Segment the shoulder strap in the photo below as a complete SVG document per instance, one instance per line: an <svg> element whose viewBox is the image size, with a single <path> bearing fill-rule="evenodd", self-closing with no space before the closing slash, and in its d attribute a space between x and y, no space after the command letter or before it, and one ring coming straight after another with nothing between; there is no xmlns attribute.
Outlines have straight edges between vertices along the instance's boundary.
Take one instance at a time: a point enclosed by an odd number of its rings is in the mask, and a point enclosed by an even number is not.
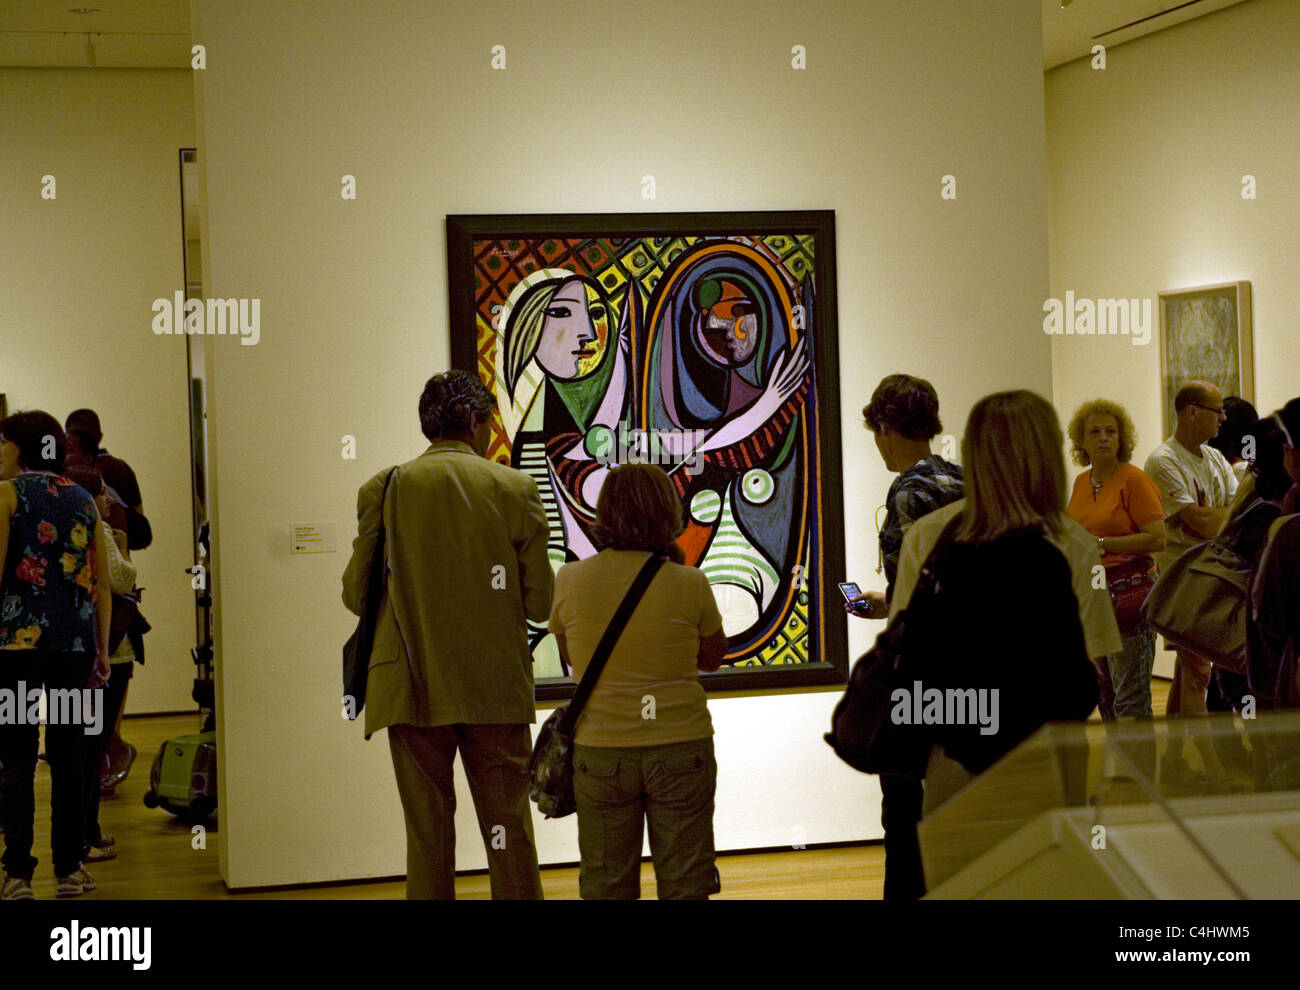
<svg viewBox="0 0 1300 990"><path fill-rule="evenodd" d="M1259 495L1251 494L1238 508L1225 524L1223 529L1211 540L1230 550L1244 527L1247 518L1256 510L1266 504Z"/></svg>
<svg viewBox="0 0 1300 990"><path fill-rule="evenodd" d="M1283 527L1288 523L1300 517L1300 514L1280 515L1270 526L1268 533L1268 541L1271 543Z"/></svg>
<svg viewBox="0 0 1300 990"><path fill-rule="evenodd" d="M1262 577L1273 554L1278 535L1285 524L1300 517L1294 514L1281 516L1273 521L1269 528L1266 540L1252 565L1248 588L1249 618L1253 622L1257 617L1259 608L1262 603L1264 591Z"/></svg>
<svg viewBox="0 0 1300 990"><path fill-rule="evenodd" d="M567 735L571 735L579 717L606 663L624 628L654 577L665 561L664 557L658 554L651 554L626 594L595 650L580 683L561 720L560 729Z"/></svg>
<svg viewBox="0 0 1300 990"><path fill-rule="evenodd" d="M954 542L955 534L962 521L963 512L957 512L945 525L937 539L924 566L923 571L930 570L940 550L948 544Z"/></svg>
<svg viewBox="0 0 1300 990"><path fill-rule="evenodd" d="M378 609L379 598L383 595L386 566L386 529L384 519L384 514L387 492L397 469L395 465L387 475L381 495L379 518L375 544L372 554L370 571L368 576L366 601L368 608Z"/></svg>
<svg viewBox="0 0 1300 990"><path fill-rule="evenodd" d="M944 526L921 569L908 604L908 610L920 596L929 596L934 594L938 580L936 569L938 555L941 549L952 542L955 533L962 520L963 512L958 512Z"/></svg>
<svg viewBox="0 0 1300 990"><path fill-rule="evenodd" d="M385 530L384 515L383 516L386 500L387 492L397 469L396 465L391 468L386 477L381 494L380 506L379 529L380 539L382 539Z"/></svg>

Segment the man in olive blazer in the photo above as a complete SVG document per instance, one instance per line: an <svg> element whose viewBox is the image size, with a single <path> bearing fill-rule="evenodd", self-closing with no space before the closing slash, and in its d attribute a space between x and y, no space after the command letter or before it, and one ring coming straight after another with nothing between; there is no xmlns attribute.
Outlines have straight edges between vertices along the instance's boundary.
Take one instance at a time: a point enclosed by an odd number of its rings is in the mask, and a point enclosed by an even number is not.
<svg viewBox="0 0 1300 990"><path fill-rule="evenodd" d="M421 427L431 444L420 456L396 467L383 499L387 469L367 481L358 493L358 533L344 578L343 602L358 615L382 512L386 535L387 578L369 663L365 716L365 736L387 727L407 829L407 896L411 899L454 899L454 756L460 750L487 852L493 898L541 898L528 792L529 727L535 720L532 665L525 619L543 623L549 618L554 576L547 556L548 525L535 483L526 474L485 459L493 399L475 375L455 370L430 379L420 399Z"/></svg>

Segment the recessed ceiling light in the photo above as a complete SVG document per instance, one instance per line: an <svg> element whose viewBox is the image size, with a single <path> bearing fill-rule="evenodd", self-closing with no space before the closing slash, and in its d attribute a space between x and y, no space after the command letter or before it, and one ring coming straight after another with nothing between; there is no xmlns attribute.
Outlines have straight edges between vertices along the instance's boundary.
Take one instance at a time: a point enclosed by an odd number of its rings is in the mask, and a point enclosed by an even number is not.
<svg viewBox="0 0 1300 990"><path fill-rule="evenodd" d="M69 8L67 12L84 15L89 14L102 12L102 9L98 8L90 8L82 7L80 8Z"/></svg>

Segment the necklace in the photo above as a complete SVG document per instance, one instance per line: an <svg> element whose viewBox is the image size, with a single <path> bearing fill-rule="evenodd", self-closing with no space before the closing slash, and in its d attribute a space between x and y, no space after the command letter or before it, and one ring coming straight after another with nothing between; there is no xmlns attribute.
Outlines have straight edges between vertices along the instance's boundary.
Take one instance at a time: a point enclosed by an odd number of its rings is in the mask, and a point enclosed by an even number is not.
<svg viewBox="0 0 1300 990"><path fill-rule="evenodd" d="M1089 479L1093 492L1095 498L1108 480L1110 476L1114 474L1114 469L1109 473L1105 479L1100 482L1094 480L1093 470L1090 468L1089 475Z"/></svg>

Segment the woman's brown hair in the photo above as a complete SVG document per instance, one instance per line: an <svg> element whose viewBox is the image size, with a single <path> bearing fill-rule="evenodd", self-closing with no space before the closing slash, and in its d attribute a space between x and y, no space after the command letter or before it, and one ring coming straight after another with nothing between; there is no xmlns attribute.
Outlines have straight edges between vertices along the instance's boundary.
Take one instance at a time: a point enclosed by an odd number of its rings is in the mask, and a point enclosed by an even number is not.
<svg viewBox="0 0 1300 990"><path fill-rule="evenodd" d="M669 559L681 563L685 558L675 538L683 532L682 507L673 485L662 468L650 464L630 463L613 469L605 480L598 497L595 522L591 532L594 543L601 549L636 550L667 554Z"/></svg>
<svg viewBox="0 0 1300 990"><path fill-rule="evenodd" d="M1025 389L990 395L979 401L970 413L963 442L963 462L966 502L956 539L963 542L991 541L1013 530L1035 525L1049 531L1060 531L1067 494L1062 448L1064 439L1055 410L1045 399Z"/></svg>

